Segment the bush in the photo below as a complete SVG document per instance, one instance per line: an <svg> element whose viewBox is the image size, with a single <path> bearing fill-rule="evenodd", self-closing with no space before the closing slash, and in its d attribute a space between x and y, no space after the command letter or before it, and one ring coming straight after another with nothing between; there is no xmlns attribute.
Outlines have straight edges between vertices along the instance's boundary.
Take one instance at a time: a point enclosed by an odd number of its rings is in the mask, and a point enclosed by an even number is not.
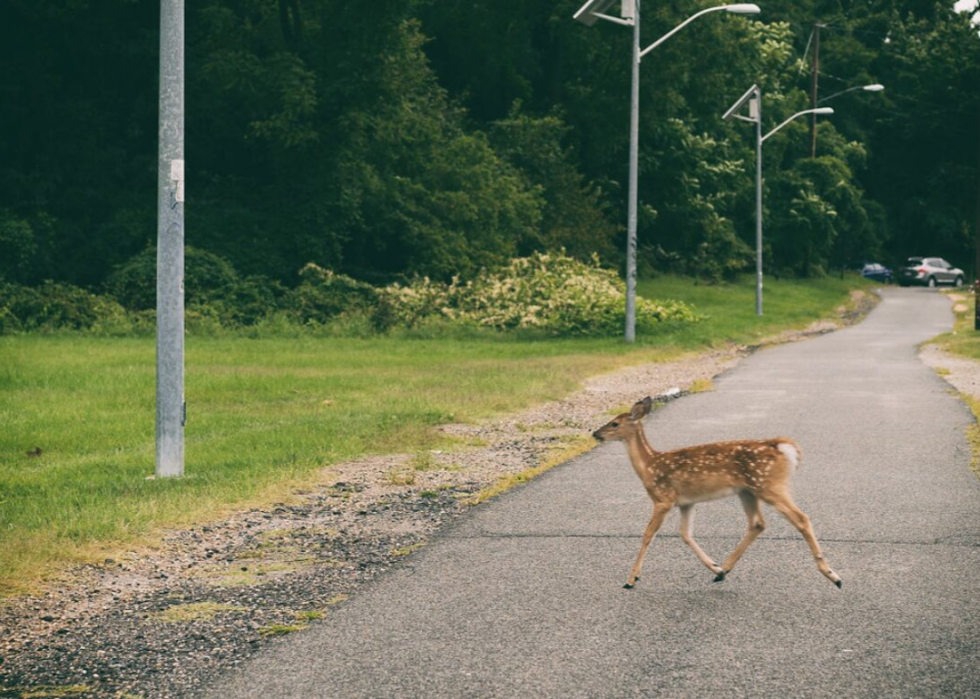
<svg viewBox="0 0 980 699"><path fill-rule="evenodd" d="M28 222L22 219L15 217L8 212L0 209L0 281L21 281L35 255L37 248L34 231Z"/></svg>
<svg viewBox="0 0 980 699"><path fill-rule="evenodd" d="M209 253L195 251L188 258L198 280L195 294L188 293L184 327L192 334L216 334L230 328L249 327L259 334L311 331L328 336L365 336L380 330L430 337L512 330L534 330L547 335L608 335L620 332L625 316L625 285L614 272L601 268L597 258L586 264L563 254L538 254L512 260L505 268L481 274L465 284L456 278L449 284L424 279L378 288L309 263L301 271L302 284L287 292L281 285L263 277L238 278L230 264ZM68 285L48 282L36 289L0 282L0 333L39 330L80 330L118 334L153 330L153 310L128 311L114 299ZM655 301L637 298L637 331L652 332L664 321L693 322L700 318L690 306L676 301ZM145 251L118 270L112 284L130 302L141 308L146 302L147 278L153 251ZM203 284L201 274L211 281Z"/></svg>
<svg viewBox="0 0 980 699"><path fill-rule="evenodd" d="M539 329L554 335L603 335L618 332L624 323L625 309L625 285L614 272L601 268L596 257L588 264L562 254L537 254L512 260L508 266L494 272L484 272L471 282L461 283L456 278L448 286L423 278L405 286L396 284L382 289L379 313L387 324L413 327L431 318L447 318L455 322L503 330L516 329ZM694 322L701 319L690 306L678 301L655 301L637 298L637 330L650 332L660 323L668 321Z"/></svg>
<svg viewBox="0 0 980 699"><path fill-rule="evenodd" d="M49 281L36 288L10 284L0 284L0 334L24 331L49 331L62 329L79 330L104 329L112 326L132 327L125 309L112 299L93 294L78 287Z"/></svg>
<svg viewBox="0 0 980 699"><path fill-rule="evenodd" d="M280 283L261 276L240 277L230 262L219 256L201 249L186 247L185 252L185 303L190 327L198 327L203 318L207 320L206 325L211 330L215 325L231 327L252 325L278 310L286 291ZM150 247L121 266L111 275L106 285L111 294L129 309L140 311L156 309L156 248Z"/></svg>
<svg viewBox="0 0 980 699"><path fill-rule="evenodd" d="M250 276L230 284L214 293L214 300L209 304L194 304L194 308L212 307L223 325L244 326L252 326L278 311L287 292L281 284L264 276Z"/></svg>
<svg viewBox="0 0 980 699"><path fill-rule="evenodd" d="M302 283L295 289L288 292L283 300L283 307L291 317L302 323L314 322L322 324L342 314L361 314L374 309L378 303L378 290L368 284L321 267L310 262L300 272Z"/></svg>
<svg viewBox="0 0 980 699"><path fill-rule="evenodd" d="M233 266L225 259L212 253L192 247L185 247L185 304L189 306L210 304L227 296L228 289L234 287L240 280ZM117 268L109 278L106 285L109 292L125 307L134 310L148 310L156 307L156 248L151 246Z"/></svg>

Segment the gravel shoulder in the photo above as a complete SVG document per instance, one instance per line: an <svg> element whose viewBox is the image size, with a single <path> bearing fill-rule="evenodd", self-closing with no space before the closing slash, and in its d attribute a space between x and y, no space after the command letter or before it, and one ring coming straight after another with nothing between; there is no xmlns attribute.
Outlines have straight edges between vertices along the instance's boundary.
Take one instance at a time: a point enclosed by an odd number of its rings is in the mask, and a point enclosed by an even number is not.
<svg viewBox="0 0 980 699"><path fill-rule="evenodd" d="M935 345L931 344L924 346L919 352L920 359L928 366L934 369L959 393L970 396L975 399L980 400L980 363L946 351Z"/></svg>
<svg viewBox="0 0 980 699"><path fill-rule="evenodd" d="M921 361L934 370L962 396L966 397L975 415L980 404L980 362L946 351L936 343L927 343L920 348L919 357ZM978 464L980 464L980 435L975 426L969 438L974 451L973 464L979 476ZM962 294L951 293L947 295L953 306L954 313L966 312L968 297Z"/></svg>
<svg viewBox="0 0 980 699"><path fill-rule="evenodd" d="M962 356L946 351L936 343L931 342L923 345L920 349L919 357L928 366L935 370L960 393L980 399L980 363ZM951 293L947 295L955 312L959 313L967 310L966 302L968 297L962 294Z"/></svg>
<svg viewBox="0 0 980 699"><path fill-rule="evenodd" d="M250 510L218 522L165 533L155 548L123 552L99 565L79 567L42 594L0 601L0 697L51 696L94 697L190 697L214 676L238 666L278 636L300 631L417 550L440 528L460 517L487 493L500 491L592 448L588 434L613 413L645 395L679 396L690 390L706 390L712 378L730 369L755 348L734 346L672 362L645 364L587 379L580 390L566 398L476 425L448 424L441 428L458 447L422 453L376 456L332 466L323 473L323 485L300 492L272 508ZM798 341L859 321L877 304L877 296L856 291L849 306L838 308L839 322L821 321L802 331L786 332L759 346Z"/></svg>

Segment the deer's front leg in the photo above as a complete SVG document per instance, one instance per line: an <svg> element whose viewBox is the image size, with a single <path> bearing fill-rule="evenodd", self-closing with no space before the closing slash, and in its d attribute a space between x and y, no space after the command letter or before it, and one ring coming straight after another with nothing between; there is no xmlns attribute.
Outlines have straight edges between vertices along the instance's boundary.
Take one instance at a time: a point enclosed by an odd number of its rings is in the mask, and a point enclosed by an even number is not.
<svg viewBox="0 0 980 699"><path fill-rule="evenodd" d="M758 499L752 492L742 490L738 494L747 518L748 527L745 535L731 555L725 560L723 568L717 575L714 581L719 582L724 581L725 577L733 568L735 564L748 548L765 529L766 525Z"/></svg>
<svg viewBox="0 0 980 699"><path fill-rule="evenodd" d="M624 588L629 589L633 588L639 577L644 557L648 548L656 533L663 523L667 515L672 507L672 503L668 504L664 503L655 503L653 513L644 533L642 544L635 564L629 576Z"/></svg>

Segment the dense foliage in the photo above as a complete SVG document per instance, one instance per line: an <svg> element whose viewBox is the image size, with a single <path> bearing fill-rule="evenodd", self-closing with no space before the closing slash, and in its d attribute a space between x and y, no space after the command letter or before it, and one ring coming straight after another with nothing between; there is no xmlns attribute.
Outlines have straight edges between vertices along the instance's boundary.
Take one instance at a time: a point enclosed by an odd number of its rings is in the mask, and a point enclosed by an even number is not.
<svg viewBox="0 0 980 699"><path fill-rule="evenodd" d="M586 264L562 253L517 258L498 268L483 271L466 283L455 276L449 284L421 276L406 284L394 283L379 288L311 263L301 269L299 285L287 290L277 282L257 276L242 279L228 261L210 253L188 248L186 283L186 323L189 333L209 333L259 326L276 333L312 331L339 334L381 333L422 327L437 331L479 329L493 331L528 330L549 335L572 336L613 336L624 326L625 285L616 273L602 267L597 257ZM151 248L120 268L109 281L116 295L97 295L70 284L48 282L36 287L0 282L0 335L29 331L88 331L103 335L154 331L155 289L152 285L155 251ZM637 298L637 327L640 332L653 331L662 322L693 323L702 319L689 305L676 301L659 301Z"/></svg>
<svg viewBox="0 0 980 699"><path fill-rule="evenodd" d="M629 30L609 24L586 27L570 19L582 0L376 0L371 6L339 0L204 0L187 4L187 243L230 261L237 273L212 265L210 287L194 284L211 304L242 305L240 322L250 322L283 299L300 280L295 274L309 262L373 285L420 278L476 280L483 270L532 253L561 250L584 262L597 252L615 267L622 267L627 174ZM810 158L806 120L796 121L766 144L766 263L770 272L809 275L874 256L889 261L911 254L938 254L971 269L980 133L980 41L968 15L931 0L770 0L757 20L717 13L693 23L642 62L639 238L644 272L670 269L719 279L751 265L754 244L752 127L718 117L753 82L764 89L766 128L808 105L813 26L821 22L820 89L823 96L875 81L887 85L884 93L851 92L834 99L835 117L820 120L817 158ZM148 0L8 0L0 30L0 280L35 286L47 280L110 291L131 306L146 309L152 284L152 245L156 237L156 161L159 3ZM643 25L649 42L707 3L646 3ZM207 261L202 255L188 257L188 275ZM334 301L293 299L310 309Z"/></svg>
<svg viewBox="0 0 980 699"><path fill-rule="evenodd" d="M539 254L516 259L501 269L482 273L473 280L462 282L457 278L446 284L423 278L406 285L394 284L381 290L382 309L389 322L410 327L435 319L502 330L517 329L538 329L557 335L608 335L617 333L624 324L625 285L615 273L601 268L597 257L590 263L581 262L562 254ZM638 298L636 311L639 331L653 330L658 323L671 321L692 322L700 319L693 309L679 301L654 301Z"/></svg>

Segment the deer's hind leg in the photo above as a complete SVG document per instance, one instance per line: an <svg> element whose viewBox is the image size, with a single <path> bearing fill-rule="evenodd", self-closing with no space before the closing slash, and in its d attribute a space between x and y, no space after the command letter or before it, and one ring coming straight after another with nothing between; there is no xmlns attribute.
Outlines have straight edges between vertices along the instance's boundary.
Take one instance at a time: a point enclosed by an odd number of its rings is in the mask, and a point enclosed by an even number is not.
<svg viewBox="0 0 980 699"><path fill-rule="evenodd" d="M807 515L800 510L786 490L781 489L767 492L762 495L763 499L778 510L790 523L800 531L810 548L820 572L838 587L842 588L842 580L830 567L824 558L820 547L814 534L811 523Z"/></svg>
<svg viewBox="0 0 980 699"><path fill-rule="evenodd" d="M721 582L732 569L736 563L748 548L764 530L766 526L762 513L758 497L750 491L740 490L738 494L747 518L747 531L736 548L725 561L722 569L715 578L714 582Z"/></svg>
<svg viewBox="0 0 980 699"><path fill-rule="evenodd" d="M723 569L703 551L693 537L692 532L693 503L679 506L681 515L680 524L680 532L682 540L688 545L703 564L714 573L723 577L724 573Z"/></svg>

